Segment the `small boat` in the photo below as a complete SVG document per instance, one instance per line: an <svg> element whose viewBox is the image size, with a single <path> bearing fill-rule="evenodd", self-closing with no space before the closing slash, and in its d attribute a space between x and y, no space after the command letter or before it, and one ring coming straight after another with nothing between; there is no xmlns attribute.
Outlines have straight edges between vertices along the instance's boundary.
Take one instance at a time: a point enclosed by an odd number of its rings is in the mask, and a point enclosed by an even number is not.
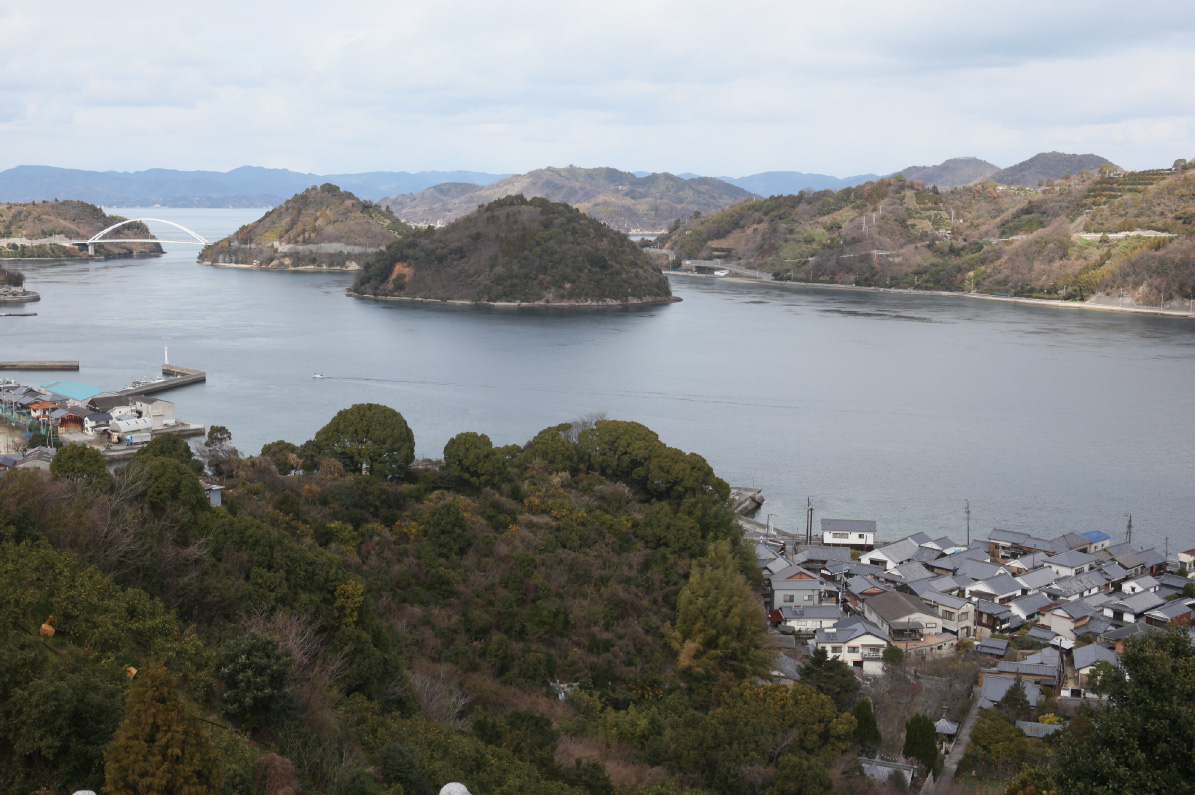
<svg viewBox="0 0 1195 795"><path fill-rule="evenodd" d="M313 378L319 379L323 379L326 377L318 372L313 374Z"/></svg>
<svg viewBox="0 0 1195 795"><path fill-rule="evenodd" d="M720 269L712 271L715 277L724 277L729 275L730 271L726 269Z"/></svg>

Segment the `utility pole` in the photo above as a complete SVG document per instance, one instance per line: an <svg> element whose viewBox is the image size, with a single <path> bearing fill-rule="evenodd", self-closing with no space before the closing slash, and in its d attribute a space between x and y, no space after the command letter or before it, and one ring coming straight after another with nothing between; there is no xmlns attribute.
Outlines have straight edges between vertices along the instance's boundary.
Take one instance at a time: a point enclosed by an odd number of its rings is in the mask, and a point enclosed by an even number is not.
<svg viewBox="0 0 1195 795"><path fill-rule="evenodd" d="M967 547L970 548L971 534L970 529L971 511L969 498L966 501L965 513L966 517Z"/></svg>
<svg viewBox="0 0 1195 795"><path fill-rule="evenodd" d="M807 496L807 521L806 546L812 546L812 539L813 517L814 509L811 502L811 498Z"/></svg>
<svg viewBox="0 0 1195 795"><path fill-rule="evenodd" d="M1133 528L1131 512L1128 515L1128 519L1126 535L1126 543L1131 545L1132 541L1132 526Z"/></svg>

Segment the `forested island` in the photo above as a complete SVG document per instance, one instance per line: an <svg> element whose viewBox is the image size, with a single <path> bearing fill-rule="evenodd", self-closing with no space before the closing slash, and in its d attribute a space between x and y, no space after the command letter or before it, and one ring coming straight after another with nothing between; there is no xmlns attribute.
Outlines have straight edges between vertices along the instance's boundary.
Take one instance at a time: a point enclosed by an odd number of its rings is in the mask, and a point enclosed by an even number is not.
<svg viewBox="0 0 1195 795"><path fill-rule="evenodd" d="M90 255L87 249L67 244L73 241L84 241L125 218L106 214L99 206L80 201L55 201L19 203L0 203L0 259L110 258L164 253L159 243L121 243L120 239L150 239L154 237L143 223L137 222L124 225L105 236L106 243L96 244L96 254Z"/></svg>
<svg viewBox="0 0 1195 795"><path fill-rule="evenodd" d="M460 302L495 305L529 305L579 307L611 307L674 302L667 280L645 254L624 235L564 203L517 195L495 200L443 228L424 228L391 244L366 264L349 294L359 297Z"/></svg>
<svg viewBox="0 0 1195 795"><path fill-rule="evenodd" d="M947 191L900 175L837 191L821 191L743 202L711 215L695 216L678 223L657 243L683 260L739 261L769 272L775 279L815 283L971 292L1074 301L1120 301L1127 305L1186 307L1195 292L1195 173L1184 159L1170 168L1128 173L1105 164L1096 171L1080 171L1031 186L1007 186L988 179ZM1057 159L1049 152L1020 165L1018 173L1050 169Z"/></svg>
<svg viewBox="0 0 1195 795"><path fill-rule="evenodd" d="M203 264L285 270L303 269L320 270L358 270L365 259L399 238L411 232L411 228L399 220L387 209L326 183L297 194L278 207L272 209L259 220L241 227L233 234L205 247L197 257Z"/></svg>

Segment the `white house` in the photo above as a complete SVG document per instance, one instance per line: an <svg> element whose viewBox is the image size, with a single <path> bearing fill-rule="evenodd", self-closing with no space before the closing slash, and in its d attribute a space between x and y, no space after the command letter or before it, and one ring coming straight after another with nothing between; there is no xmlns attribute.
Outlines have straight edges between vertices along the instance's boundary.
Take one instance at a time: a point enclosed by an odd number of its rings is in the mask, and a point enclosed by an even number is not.
<svg viewBox="0 0 1195 795"><path fill-rule="evenodd" d="M969 638L974 636L975 618L974 604L968 600L934 591L928 591L920 594L921 600L931 607L942 620L942 628L960 638Z"/></svg>
<svg viewBox="0 0 1195 795"><path fill-rule="evenodd" d="M1095 558L1087 553L1071 550L1064 553L1047 558L1043 563L1054 570L1059 577L1068 577L1086 572L1093 568L1096 562Z"/></svg>
<svg viewBox="0 0 1195 795"><path fill-rule="evenodd" d="M890 643L889 639L882 629L873 623L857 617L840 620L832 627L818 629L810 643L810 649L825 648L829 657L838 659L867 675L877 675L883 673L882 659L884 650Z"/></svg>
<svg viewBox="0 0 1195 795"><path fill-rule="evenodd" d="M906 538L866 553L860 559L865 563L884 568L887 572L912 559L920 546L912 539Z"/></svg>
<svg viewBox="0 0 1195 795"><path fill-rule="evenodd" d="M1165 601L1154 593L1146 591L1103 604L1102 610L1105 617L1124 623L1133 623L1144 617L1146 613L1163 605Z"/></svg>
<svg viewBox="0 0 1195 795"><path fill-rule="evenodd" d="M175 420L175 406L172 402L149 396L134 396L133 401L133 407L142 418L147 418L151 420L153 428L160 428L166 425L173 425Z"/></svg>
<svg viewBox="0 0 1195 795"><path fill-rule="evenodd" d="M870 520L821 519L822 545L827 546L844 546L862 549L871 549L875 546L876 526L876 521Z"/></svg>

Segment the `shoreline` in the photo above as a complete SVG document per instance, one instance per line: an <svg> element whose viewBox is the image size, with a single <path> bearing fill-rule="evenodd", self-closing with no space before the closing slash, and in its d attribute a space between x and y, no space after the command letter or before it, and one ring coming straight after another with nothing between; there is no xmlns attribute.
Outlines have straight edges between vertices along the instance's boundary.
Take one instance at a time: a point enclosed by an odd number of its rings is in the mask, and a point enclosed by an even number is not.
<svg viewBox="0 0 1195 795"><path fill-rule="evenodd" d="M282 267L277 268L257 265L237 263L216 263L209 261L197 260L197 264L210 267L244 269L264 271L291 272L337 272L354 273L361 270L360 266L350 268L346 267L342 268L314 266Z"/></svg>
<svg viewBox="0 0 1195 795"><path fill-rule="evenodd" d="M474 301L459 299L438 299L402 296L379 296L355 293L350 289L345 292L348 297L369 300L419 303L477 308L514 309L587 310L610 310L643 308L678 303L684 299L676 296L618 302L496 302Z"/></svg>
<svg viewBox="0 0 1195 795"><path fill-rule="evenodd" d="M689 278L710 279L746 284L778 286L788 288L805 288L831 290L856 291L919 296L961 298L1031 306L1115 312L1168 317L1187 320L1195 320L1195 312L1187 310L1169 310L1160 308L1115 306L1088 303L1018 297L1009 297L975 293L928 290L820 283L769 281L731 276L718 277L704 274L693 274L676 271L663 271L668 276L677 276Z"/></svg>

